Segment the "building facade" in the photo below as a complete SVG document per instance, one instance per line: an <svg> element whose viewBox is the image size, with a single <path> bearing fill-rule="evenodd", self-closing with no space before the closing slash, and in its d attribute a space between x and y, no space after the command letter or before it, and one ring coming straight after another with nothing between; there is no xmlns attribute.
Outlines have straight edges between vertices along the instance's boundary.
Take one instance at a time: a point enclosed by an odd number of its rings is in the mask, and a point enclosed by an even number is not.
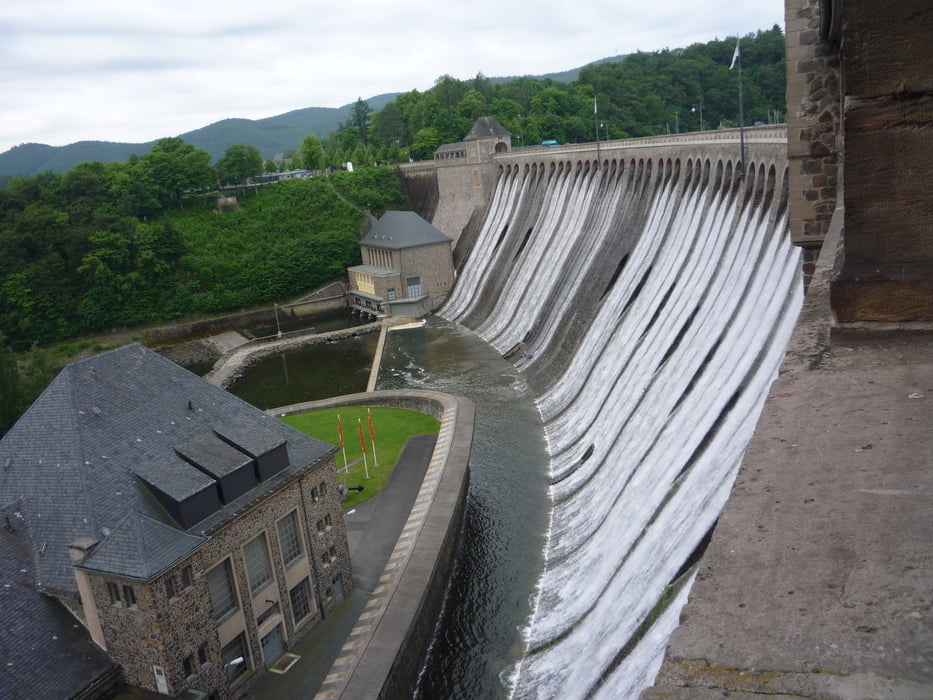
<svg viewBox="0 0 933 700"><path fill-rule="evenodd" d="M38 561L35 587L63 603L85 626L92 641L119 665L128 684L176 697L236 697L277 661L284 664L289 646L311 631L354 585L333 457L336 447L309 438L141 346L131 345L68 366L0 443L0 461L7 466L0 496L5 503L17 499L20 526L28 530ZM58 425L57 435L47 431L50 424Z"/></svg>
<svg viewBox="0 0 933 700"><path fill-rule="evenodd" d="M360 243L362 264L348 269L349 282L348 303L352 310L373 315L421 316L438 308L453 286L454 274L451 239L413 212L390 211L386 213L363 238Z"/></svg>

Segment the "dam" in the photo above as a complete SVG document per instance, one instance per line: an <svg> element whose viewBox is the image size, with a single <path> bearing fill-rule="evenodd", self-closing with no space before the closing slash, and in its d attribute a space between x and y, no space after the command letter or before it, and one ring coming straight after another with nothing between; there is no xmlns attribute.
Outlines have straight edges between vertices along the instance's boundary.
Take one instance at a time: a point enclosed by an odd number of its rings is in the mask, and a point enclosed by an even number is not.
<svg viewBox="0 0 933 700"><path fill-rule="evenodd" d="M496 154L486 209L470 216L457 245L462 258L457 285L438 315L471 329L516 365L532 389L547 432L550 510L543 572L523 634L525 651L521 660L505 674L512 697L634 697L653 680L695 573L692 565L723 506L797 318L803 294L799 256L788 237L785 139L780 126L746 130L744 154L736 130L669 137Z"/></svg>

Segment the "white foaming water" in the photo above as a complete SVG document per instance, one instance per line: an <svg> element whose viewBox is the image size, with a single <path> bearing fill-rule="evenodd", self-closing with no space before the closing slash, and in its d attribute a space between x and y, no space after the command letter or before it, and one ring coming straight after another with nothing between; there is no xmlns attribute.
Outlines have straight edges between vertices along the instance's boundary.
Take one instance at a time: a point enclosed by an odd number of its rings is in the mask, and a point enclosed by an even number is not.
<svg viewBox="0 0 933 700"><path fill-rule="evenodd" d="M545 568L540 580L534 616L525 632L527 653L511 675L514 698L632 697L652 681L692 580L689 575L666 610L648 630L641 627L669 584L673 583L720 513L796 319L802 296L797 256L789 241L779 196L754 176L739 185L729 177L702 177L699 170L665 170L633 183L619 173L561 171L549 178L501 177L493 205L452 297L440 315L460 321L481 303L492 310L475 331L502 352L526 341L519 367L532 373L539 358L554 351L559 322L574 305L600 305L564 371L538 399L551 455L552 508ZM633 227L624 238L632 243L624 268L601 299L582 299L576 294L595 265L598 244L620 226ZM520 253L498 240L506 226L509 236L529 236ZM506 248L515 259L501 257Z"/></svg>

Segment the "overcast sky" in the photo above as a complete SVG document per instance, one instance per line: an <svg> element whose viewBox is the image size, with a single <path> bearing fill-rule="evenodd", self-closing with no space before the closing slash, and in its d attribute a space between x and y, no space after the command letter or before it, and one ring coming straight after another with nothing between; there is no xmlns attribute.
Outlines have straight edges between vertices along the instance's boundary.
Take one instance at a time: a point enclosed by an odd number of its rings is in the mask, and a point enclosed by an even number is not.
<svg viewBox="0 0 933 700"><path fill-rule="evenodd" d="M576 0L503 0L481 3L458 0L329 0L263 0L255 1L181 0L11 0L0 3L0 153L20 143L36 142L59 146L83 140L142 142L181 134L229 117L259 119L311 106L336 107L383 93L427 90L441 74L467 80L480 72L489 77L544 74L572 69L605 57L637 51L656 51L783 25L783 0Z"/></svg>

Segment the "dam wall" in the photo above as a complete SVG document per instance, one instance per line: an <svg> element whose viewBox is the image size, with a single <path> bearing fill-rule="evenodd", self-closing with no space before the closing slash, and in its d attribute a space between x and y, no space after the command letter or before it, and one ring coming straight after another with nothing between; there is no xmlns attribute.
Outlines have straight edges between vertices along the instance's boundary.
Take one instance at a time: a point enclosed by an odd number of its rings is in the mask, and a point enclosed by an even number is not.
<svg viewBox="0 0 933 700"><path fill-rule="evenodd" d="M524 632L526 654L510 675L513 697L634 697L652 681L692 581L694 560L722 508L798 314L802 296L799 257L788 236L786 145L782 127L730 131L511 152L495 156L495 185L478 223L458 244L468 248L455 290L438 314L471 328L523 371L536 395L549 446L552 508L545 563L532 616Z"/></svg>

